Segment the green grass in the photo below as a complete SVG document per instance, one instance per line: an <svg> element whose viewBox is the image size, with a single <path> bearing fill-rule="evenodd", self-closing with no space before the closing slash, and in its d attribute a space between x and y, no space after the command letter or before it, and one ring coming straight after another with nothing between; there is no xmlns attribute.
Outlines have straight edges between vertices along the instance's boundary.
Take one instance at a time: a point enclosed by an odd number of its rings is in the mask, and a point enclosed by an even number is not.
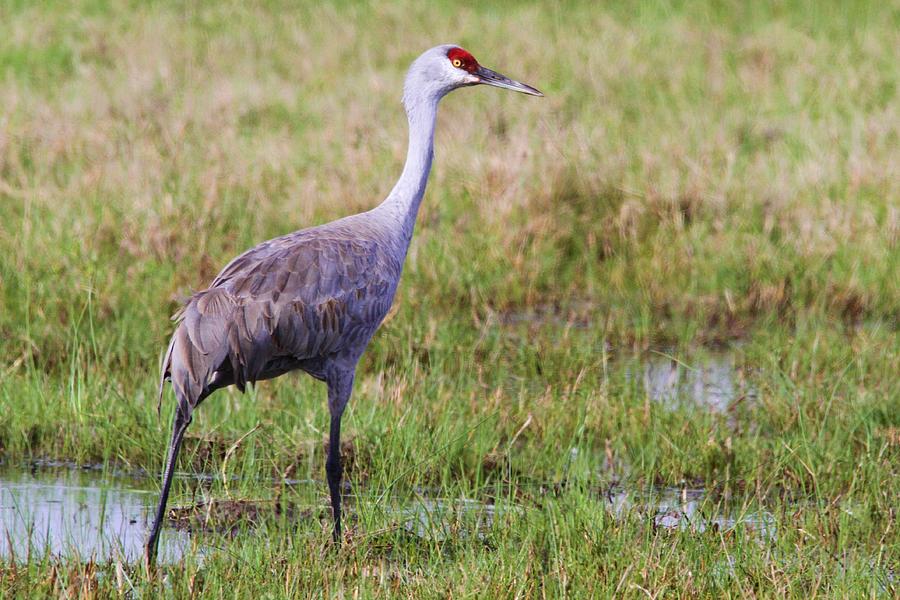
<svg viewBox="0 0 900 600"><path fill-rule="evenodd" d="M205 284L233 255L266 238L372 207L389 190L405 155L406 126L398 100L403 72L420 50L445 41L459 42L490 66L545 90L541 100L485 89L457 91L442 103L434 170L393 312L362 361L344 429L353 439L354 524L346 548L329 552L327 521L266 518L255 535L202 538L217 548L169 572L164 585L131 571L135 587L176 597L344 595L422 597L891 596L899 567L900 361L900 259L899 7L894 3L522 3L475 7L451 3L317 6L288 3L4 3L0 7L0 458L13 462L41 456L159 471L172 410L170 391L159 419L154 411L158 364L179 298ZM183 467L241 476L239 482L207 490L213 497L274 498L277 475L321 480L326 409L322 385L298 375L264 383L247 395L220 391L199 408L190 432L226 447L257 426L223 467L222 453L205 456L201 439L188 442ZM733 345L739 374L756 393L723 413L650 401L638 373L650 349L664 350L695 368L709 348ZM746 523L722 531L655 528L652 515L635 509L616 516L601 493L613 483L631 489L703 487L711 494L701 510L713 515L721 497L748 511L771 513L777 537L763 539ZM389 506L403 506L424 490L508 507L484 536L410 536ZM46 560L0 567L0 595L116 594L120 588L113 566ZM296 494L308 506L325 506L324 484ZM190 500L191 489L179 482L175 502Z"/></svg>

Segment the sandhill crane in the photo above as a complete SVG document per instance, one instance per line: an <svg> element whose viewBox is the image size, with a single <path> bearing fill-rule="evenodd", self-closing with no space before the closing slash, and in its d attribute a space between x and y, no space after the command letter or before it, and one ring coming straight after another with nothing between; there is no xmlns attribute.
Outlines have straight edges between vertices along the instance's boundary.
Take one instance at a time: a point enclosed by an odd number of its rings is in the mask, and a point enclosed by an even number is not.
<svg viewBox="0 0 900 600"><path fill-rule="evenodd" d="M469 52L455 45L443 45L427 50L413 62L405 78L403 102L409 121L408 155L401 176L385 200L372 210L266 241L233 259L215 278L208 288L193 295L178 312L176 329L163 359L159 396L161 401L165 380L171 380L177 403L157 511L146 543L145 556L148 566L153 564L179 448L196 407L215 390L234 384L243 392L247 384L271 378L299 369L326 383L330 422L329 445L326 467L333 517L333 541L341 543L341 478L340 437L341 417L350 397L358 360L392 305L433 160L433 141L438 104L442 97L459 87L485 84L542 97L538 90L481 66Z"/></svg>

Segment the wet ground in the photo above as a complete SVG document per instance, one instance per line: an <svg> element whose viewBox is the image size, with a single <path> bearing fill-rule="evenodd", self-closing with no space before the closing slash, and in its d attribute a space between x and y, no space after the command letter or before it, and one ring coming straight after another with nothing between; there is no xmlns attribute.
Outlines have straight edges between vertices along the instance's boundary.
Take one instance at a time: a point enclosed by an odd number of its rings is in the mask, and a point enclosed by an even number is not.
<svg viewBox="0 0 900 600"><path fill-rule="evenodd" d="M85 559L134 561L139 558L158 492L156 480L141 474L109 472L44 461L22 466L0 466L0 558L52 555ZM684 406L725 414L737 403L756 396L731 351L707 353L689 362L664 352L652 352L636 363L630 375L639 381L650 399L673 408ZM754 530L761 539L772 540L776 534L773 516L768 513L718 507L710 511L704 489L670 489L634 490L616 487L602 492L611 513L620 517L634 511L649 518L655 528L684 529L701 532L709 528L730 529L742 523ZM277 501L215 500L207 499L188 506L173 504L170 521L163 531L160 543L160 562L176 562L192 545L192 536L212 532L233 534L243 527L253 527L266 518L279 516L327 519L327 511L294 506ZM397 524L416 536L440 539L450 536L482 536L491 527L499 508L471 499L445 499L438 493L421 494L417 500L389 508L396 517ZM191 477L199 483L217 478L217 474L207 476L202 473ZM287 486L301 482L283 481ZM521 506L505 510L525 510Z"/></svg>
<svg viewBox="0 0 900 600"><path fill-rule="evenodd" d="M47 554L81 559L132 561L139 560L153 505L157 498L158 488L150 479L106 474L93 469L72 468L68 466L36 467L30 465L25 469L8 466L0 468L0 558L22 560L30 556L32 560ZM166 527L160 537L160 562L176 562L190 547L190 538L186 533Z"/></svg>
<svg viewBox="0 0 900 600"><path fill-rule="evenodd" d="M7 466L0 469L0 558L22 560L48 555L86 560L134 562L141 557L142 546L157 497L156 485L150 478L63 466L32 465L24 469ZM654 527L702 532L711 527L723 531L741 524L747 526L763 541L771 541L776 534L774 517L768 513L710 509L702 489L655 489L642 492L615 486L600 493L610 513L620 518L632 513L648 519ZM160 543L160 562L176 562L196 544L202 549L204 533L234 535L244 528L253 529L261 520L281 517L327 520L328 510L303 509L275 500L220 500L173 506ZM484 537L502 511L521 512L528 507L513 505L503 507L464 498L446 498L422 493L414 500L399 504L394 500L387 501L397 526L422 539Z"/></svg>
<svg viewBox="0 0 900 600"><path fill-rule="evenodd" d="M748 380L746 370L740 364L734 351L718 350L686 359L665 351L651 351L641 362L641 376L644 389L651 399L671 408L682 406L707 410L718 413L727 413L739 402L756 400L756 389Z"/></svg>
<svg viewBox="0 0 900 600"><path fill-rule="evenodd" d="M21 468L0 465L0 560L30 561L47 556L93 562L134 563L140 559L145 534L157 495L155 483L150 478L124 473L105 473L98 469L44 463ZM710 531L724 535L739 528L762 544L772 547L778 536L775 515L763 509L750 510L736 503L712 499L703 488L633 490L616 485L598 492L598 499L612 518L639 518L655 529L699 533ZM279 517L313 519L323 522L323 532L327 532L328 512L324 505L318 509L301 509L272 500L222 500L175 506L160 541L160 563L177 563L185 553L202 556L206 548L219 544L209 533L231 535L243 531L251 531L260 521ZM431 541L451 539L485 538L497 520L505 514L539 509L522 504L495 505L470 499L433 497L423 491L414 499L399 503L396 498L385 498L386 510L393 516L394 526L417 539ZM886 591L893 588L897 576L891 568L872 571ZM709 567L729 574L737 569L734 556L726 556ZM348 503L347 523L356 523L352 496ZM202 478L192 478L199 486L207 482Z"/></svg>

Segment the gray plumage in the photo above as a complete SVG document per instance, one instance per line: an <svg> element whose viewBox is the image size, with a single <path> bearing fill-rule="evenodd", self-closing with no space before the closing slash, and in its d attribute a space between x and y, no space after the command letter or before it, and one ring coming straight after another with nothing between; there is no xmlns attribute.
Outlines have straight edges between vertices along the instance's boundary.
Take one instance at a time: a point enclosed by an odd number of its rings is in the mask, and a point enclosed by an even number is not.
<svg viewBox="0 0 900 600"><path fill-rule="evenodd" d="M234 383L242 392L247 384L273 377L297 368L325 381L328 361L338 355L355 362L390 308L397 287L405 253L397 239L392 239L379 220L357 216L272 239L235 258L215 279L209 288L192 296L177 316L179 323L164 359L160 395L165 379L171 379L177 400L189 404L182 409L192 410L204 393Z"/></svg>
<svg viewBox="0 0 900 600"><path fill-rule="evenodd" d="M409 147L404 171L386 200L372 210L269 240L236 257L219 273L208 288L191 296L176 316L177 326L164 357L159 392L161 402L165 381L170 380L178 403L156 516L144 550L148 566L153 564L177 454L194 409L214 391L233 384L243 391L248 384L299 369L327 383L331 419L329 452L326 464L334 521L334 540L340 541L340 420L351 393L356 364L393 303L432 161L434 128L439 100L455 88L483 83L540 96L539 91L480 66L470 54L451 44L429 49L412 64L406 78L403 101L410 124Z"/></svg>

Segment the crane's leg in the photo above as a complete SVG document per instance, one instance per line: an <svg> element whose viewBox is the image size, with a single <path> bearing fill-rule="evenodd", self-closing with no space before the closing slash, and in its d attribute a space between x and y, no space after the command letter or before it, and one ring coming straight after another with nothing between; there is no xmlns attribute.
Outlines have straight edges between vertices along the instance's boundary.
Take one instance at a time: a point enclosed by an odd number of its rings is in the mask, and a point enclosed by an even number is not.
<svg viewBox="0 0 900 600"><path fill-rule="evenodd" d="M179 405L173 420L173 430L172 437L169 447L168 456L164 472L162 488L156 513L145 547L145 561L148 571L155 564L160 530L165 517L165 511L178 455L184 434L191 421L190 412Z"/></svg>
<svg viewBox="0 0 900 600"><path fill-rule="evenodd" d="M341 446L340 441L341 418L350 396L352 389L354 373L343 371L327 377L329 410L331 415L328 454L326 461L326 471L333 514L333 539L335 544L341 544L341 487L343 470L340 451Z"/></svg>

